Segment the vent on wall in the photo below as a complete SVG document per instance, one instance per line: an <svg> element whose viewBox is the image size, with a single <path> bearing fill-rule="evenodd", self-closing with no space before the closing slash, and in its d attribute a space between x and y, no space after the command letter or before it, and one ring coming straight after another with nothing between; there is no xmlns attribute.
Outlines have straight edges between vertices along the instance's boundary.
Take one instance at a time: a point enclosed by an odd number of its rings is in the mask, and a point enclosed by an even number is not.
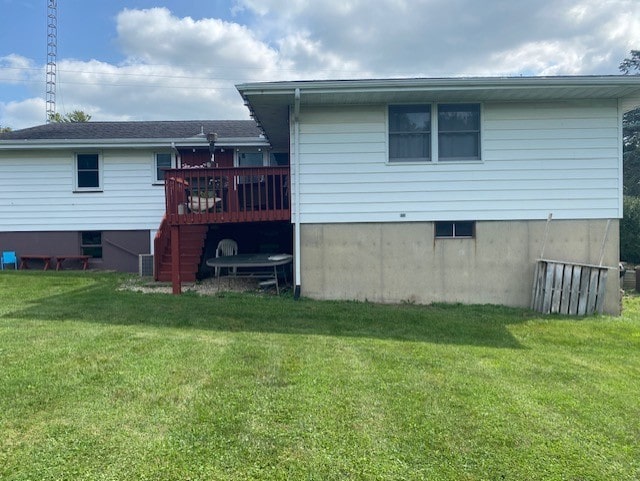
<svg viewBox="0 0 640 481"><path fill-rule="evenodd" d="M153 254L139 254L139 275L143 277L150 277L154 275L154 258Z"/></svg>

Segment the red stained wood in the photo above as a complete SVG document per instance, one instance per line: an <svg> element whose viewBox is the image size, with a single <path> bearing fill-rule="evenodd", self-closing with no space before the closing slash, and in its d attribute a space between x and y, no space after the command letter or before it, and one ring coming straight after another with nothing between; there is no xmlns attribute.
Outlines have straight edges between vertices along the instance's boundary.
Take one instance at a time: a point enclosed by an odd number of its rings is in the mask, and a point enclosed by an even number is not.
<svg viewBox="0 0 640 481"><path fill-rule="evenodd" d="M173 294L181 294L181 283L180 260L180 239L179 231L180 227L177 225L171 226L171 247L172 269L172 290Z"/></svg>
<svg viewBox="0 0 640 481"><path fill-rule="evenodd" d="M290 220L291 213L290 204L290 167L241 167L233 168L219 167L212 168L170 169L165 172L166 217L168 225L204 224ZM216 199L215 203L210 199Z"/></svg>

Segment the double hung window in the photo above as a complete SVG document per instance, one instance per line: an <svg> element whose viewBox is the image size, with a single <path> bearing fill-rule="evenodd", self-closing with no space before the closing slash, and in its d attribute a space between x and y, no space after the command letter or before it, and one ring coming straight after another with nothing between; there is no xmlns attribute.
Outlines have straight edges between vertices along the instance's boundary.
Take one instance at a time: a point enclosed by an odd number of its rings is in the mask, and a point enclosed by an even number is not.
<svg viewBox="0 0 640 481"><path fill-rule="evenodd" d="M388 148L389 162L411 162L481 160L480 138L481 134L480 104L474 103L465 104L436 104L388 105Z"/></svg>
<svg viewBox="0 0 640 481"><path fill-rule="evenodd" d="M431 160L431 109L429 105L390 105L389 110L389 162L423 162Z"/></svg>
<svg viewBox="0 0 640 481"><path fill-rule="evenodd" d="M438 146L439 160L480 160L480 106L476 104L440 104L438 108Z"/></svg>
<svg viewBox="0 0 640 481"><path fill-rule="evenodd" d="M76 156L76 161L75 165L76 171L76 186L78 190L99 190L101 187L101 179L100 158L98 153L78 153Z"/></svg>
<svg viewBox="0 0 640 481"><path fill-rule="evenodd" d="M164 182L164 170L172 168L172 155L169 153L156 153L154 165L155 169L155 176L154 183L160 183Z"/></svg>

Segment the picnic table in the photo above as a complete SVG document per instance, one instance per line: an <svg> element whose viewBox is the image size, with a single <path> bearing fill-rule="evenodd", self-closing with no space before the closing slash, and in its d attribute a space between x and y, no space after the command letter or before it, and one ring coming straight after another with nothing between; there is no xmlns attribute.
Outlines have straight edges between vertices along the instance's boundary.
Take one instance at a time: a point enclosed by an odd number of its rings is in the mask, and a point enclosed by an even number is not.
<svg viewBox="0 0 640 481"><path fill-rule="evenodd" d="M20 264L19 269L29 269L28 262L35 260L43 261L44 265L43 270L47 271L50 267L52 257L54 256L44 255L25 254L20 256Z"/></svg>

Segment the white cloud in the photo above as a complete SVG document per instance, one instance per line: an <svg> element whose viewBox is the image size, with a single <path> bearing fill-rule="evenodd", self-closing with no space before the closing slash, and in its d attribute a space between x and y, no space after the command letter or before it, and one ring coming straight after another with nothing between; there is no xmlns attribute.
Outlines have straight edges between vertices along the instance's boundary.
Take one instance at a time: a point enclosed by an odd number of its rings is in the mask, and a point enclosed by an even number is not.
<svg viewBox="0 0 640 481"><path fill-rule="evenodd" d="M197 75L201 72L217 71L220 75L237 76L239 72L247 72L251 75L264 75L279 65L279 53L257 38L251 30L239 24L215 19L207 19L195 20L190 17L178 18L165 8L155 8L146 10L124 10L117 16L117 29L120 43L132 62L142 61L148 64L160 64L187 67L192 70L191 74Z"/></svg>
<svg viewBox="0 0 640 481"><path fill-rule="evenodd" d="M212 18L178 17L166 8L125 9L116 16L117 45L121 47L126 59L117 65L98 60L84 61L63 58L58 60L57 107L62 114L79 108L92 115L94 120L123 119L147 120L160 119L249 118L233 84L250 81L411 76L615 74L620 61L633 49L640 49L640 2L636 0L518 0L379 0L375 2L358 0L236 0L228 6L235 22ZM38 86L41 91L44 66L14 53L0 58L4 85ZM43 100L32 99L0 105L0 124L17 128L44 116Z"/></svg>
<svg viewBox="0 0 640 481"><path fill-rule="evenodd" d="M58 112L63 108L66 112L79 109L91 114L94 120L124 119L139 120L231 118L248 118L248 113L240 101L239 96L232 83L215 78L215 72L205 68L196 72L190 67L173 66L167 65L129 64L117 66L93 60L89 62L71 61L62 62L59 67Z"/></svg>
<svg viewBox="0 0 640 481"><path fill-rule="evenodd" d="M30 98L25 100L5 103L0 102L0 126L5 127L10 127L14 130L44 123L45 118L45 101L41 98Z"/></svg>
<svg viewBox="0 0 640 481"><path fill-rule="evenodd" d="M31 59L15 54L10 54L6 56L0 57L0 69L2 69L2 83L17 84L31 81L37 76L42 76L44 69L37 66L35 64Z"/></svg>
<svg viewBox="0 0 640 481"><path fill-rule="evenodd" d="M305 32L305 44L299 44L300 50L289 54L293 60L304 59L304 47L310 44L318 46L326 57L337 59L357 72L371 72L373 76L424 76L531 74L617 73L617 66L631 48L637 48L640 41L640 2L633 0L501 0L479 2L475 0L379 0L375 4L362 0L328 0L321 2L309 0L237 0L238 7L255 13L260 23L269 25L272 33L279 31L285 39L290 36L294 39L299 31ZM295 62L296 67L306 67L304 63Z"/></svg>

